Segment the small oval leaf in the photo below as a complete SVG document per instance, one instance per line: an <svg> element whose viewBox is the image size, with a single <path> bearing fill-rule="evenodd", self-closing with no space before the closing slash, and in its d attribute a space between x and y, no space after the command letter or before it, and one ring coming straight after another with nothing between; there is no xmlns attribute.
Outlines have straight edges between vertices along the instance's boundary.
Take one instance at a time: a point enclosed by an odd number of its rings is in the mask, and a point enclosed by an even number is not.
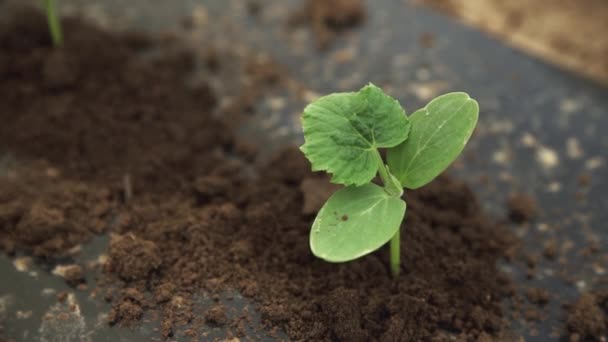
<svg viewBox="0 0 608 342"><path fill-rule="evenodd" d="M378 168L376 157L376 149L396 146L407 138L409 131L409 121L403 110L397 101L384 93L380 88L371 84L362 88L359 92L341 93L332 94L318 99L307 106L302 117L302 123L305 141L301 149L312 165L313 171L326 171L332 174L332 182L347 185L362 185L372 180L376 175Z"/></svg>
<svg viewBox="0 0 608 342"><path fill-rule="evenodd" d="M424 107L410 116L411 130L408 139L399 145L387 151L387 161L391 170L397 177L403 186L410 189L416 189L430 182L448 167L459 155L470 138L478 120L479 106L467 93L457 92L443 95L436 98Z"/></svg>
<svg viewBox="0 0 608 342"><path fill-rule="evenodd" d="M356 259L374 251L390 240L399 228L404 216L406 208L406 203L398 197L388 195L380 186L370 183L359 187L352 186L343 188L332 195L319 212L313 224L310 234L310 246L314 255L330 262L344 262Z"/></svg>

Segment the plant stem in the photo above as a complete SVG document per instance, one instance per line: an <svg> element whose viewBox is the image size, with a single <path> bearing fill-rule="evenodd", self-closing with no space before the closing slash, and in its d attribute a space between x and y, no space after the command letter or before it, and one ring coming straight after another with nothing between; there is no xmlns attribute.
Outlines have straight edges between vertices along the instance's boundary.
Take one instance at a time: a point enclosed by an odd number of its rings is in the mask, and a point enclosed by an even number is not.
<svg viewBox="0 0 608 342"><path fill-rule="evenodd" d="M43 5L47 13L47 19L50 33L54 46L57 47L61 46L63 42L62 30L60 22L58 17L54 0L43 0Z"/></svg>
<svg viewBox="0 0 608 342"><path fill-rule="evenodd" d="M400 271L400 227L390 241L390 264L392 276L396 279L399 275Z"/></svg>
<svg viewBox="0 0 608 342"><path fill-rule="evenodd" d="M400 197L403 193L403 189L399 186L397 186L393 180L393 176L389 173L379 152L376 151L379 173L384 184L384 188L387 193L393 196ZM393 278L398 278L400 271L400 227L399 227L390 241L390 265Z"/></svg>
<svg viewBox="0 0 608 342"><path fill-rule="evenodd" d="M379 152L376 149L376 157L378 164L379 173L382 180L385 186L388 184L388 180L389 176L381 156Z"/></svg>
<svg viewBox="0 0 608 342"><path fill-rule="evenodd" d="M389 173L379 152L376 149L376 156L378 167L379 173L383 183L385 191L392 196L400 197L403 193L403 189L399 186L397 186L393 180L393 176Z"/></svg>

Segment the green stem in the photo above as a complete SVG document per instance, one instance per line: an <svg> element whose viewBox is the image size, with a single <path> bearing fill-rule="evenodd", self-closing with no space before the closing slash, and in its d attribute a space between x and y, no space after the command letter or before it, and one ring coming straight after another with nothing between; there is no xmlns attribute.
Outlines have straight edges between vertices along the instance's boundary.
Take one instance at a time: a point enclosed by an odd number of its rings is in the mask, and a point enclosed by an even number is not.
<svg viewBox="0 0 608 342"><path fill-rule="evenodd" d="M392 276L396 279L399 275L400 271L400 229L398 229L390 241L390 264Z"/></svg>
<svg viewBox="0 0 608 342"><path fill-rule="evenodd" d="M43 0L43 4L47 13L47 17L49 28L50 33L54 46L57 47L61 46L63 42L63 39L61 25L58 17L54 0Z"/></svg>
<svg viewBox="0 0 608 342"><path fill-rule="evenodd" d="M400 197L403 193L403 189L395 184L392 177L388 171L380 154L376 149L376 156L378 167L379 173L384 186L384 190L390 195Z"/></svg>
<svg viewBox="0 0 608 342"><path fill-rule="evenodd" d="M382 180L385 185L387 184L388 176L388 172L385 167L384 162L380 153L377 149L375 154L378 166L379 173Z"/></svg>
<svg viewBox="0 0 608 342"><path fill-rule="evenodd" d="M376 150L376 155L378 163L378 168L380 176L383 182L385 191L392 196L401 197L403 190L400 186L396 185L393 176L389 173L379 152ZM400 271L400 227L391 239L390 242L390 264L392 276L396 279L399 275Z"/></svg>

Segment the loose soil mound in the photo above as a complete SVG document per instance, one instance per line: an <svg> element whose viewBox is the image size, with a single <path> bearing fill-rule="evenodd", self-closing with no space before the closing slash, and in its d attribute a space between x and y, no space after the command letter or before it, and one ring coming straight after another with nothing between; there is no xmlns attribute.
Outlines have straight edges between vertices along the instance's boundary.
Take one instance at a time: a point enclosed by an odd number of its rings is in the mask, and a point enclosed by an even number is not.
<svg viewBox="0 0 608 342"><path fill-rule="evenodd" d="M43 18L28 12L0 31L0 104L0 146L17 157L16 171L0 177L0 247L6 251L24 250L48 257L61 256L96 232L112 231L108 262L104 268L104 285L111 290L106 298L113 302L110 323L124 325L136 323L148 309L160 311L162 335L175 334L175 328L186 323L199 324L198 316L212 325L233 327L223 306L215 306L206 312L193 310L193 297L205 293L217 294L236 289L259 304L265 326L284 330L292 340L394 341L439 339L453 333L468 339L496 337L505 330L500 301L513 293L512 284L495 266L513 242L507 231L487 218L467 186L445 175L420 190L407 192L408 216L402 235L402 276L395 281L390 275L386 249L347 264L328 264L310 255L307 232L314 217L308 209L303 214L304 200L320 183L298 149L287 149L263 167L250 165L228 152L236 142L229 127L209 114L215 99L206 86L190 87L184 83L194 57L144 59L156 42L129 34L110 34L75 20L66 20L66 46L60 50L51 49ZM129 188L124 179L131 179L134 196L126 202L124 187ZM189 333L203 330L196 325Z"/></svg>

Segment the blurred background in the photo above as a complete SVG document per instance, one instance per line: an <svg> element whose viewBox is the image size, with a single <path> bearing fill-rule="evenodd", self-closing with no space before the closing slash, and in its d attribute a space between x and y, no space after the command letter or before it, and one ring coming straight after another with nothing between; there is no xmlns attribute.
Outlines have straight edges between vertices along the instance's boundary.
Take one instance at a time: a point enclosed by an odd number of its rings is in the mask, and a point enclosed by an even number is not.
<svg viewBox="0 0 608 342"><path fill-rule="evenodd" d="M485 1L427 0L420 3L437 9L451 16L457 17L469 25L479 28L506 43L564 68L580 73L605 84L608 77L608 67L607 63L608 45L604 32L608 29L608 9L605 1L597 0L570 1L566 0L555 1L545 0L531 2L527 1Z"/></svg>

